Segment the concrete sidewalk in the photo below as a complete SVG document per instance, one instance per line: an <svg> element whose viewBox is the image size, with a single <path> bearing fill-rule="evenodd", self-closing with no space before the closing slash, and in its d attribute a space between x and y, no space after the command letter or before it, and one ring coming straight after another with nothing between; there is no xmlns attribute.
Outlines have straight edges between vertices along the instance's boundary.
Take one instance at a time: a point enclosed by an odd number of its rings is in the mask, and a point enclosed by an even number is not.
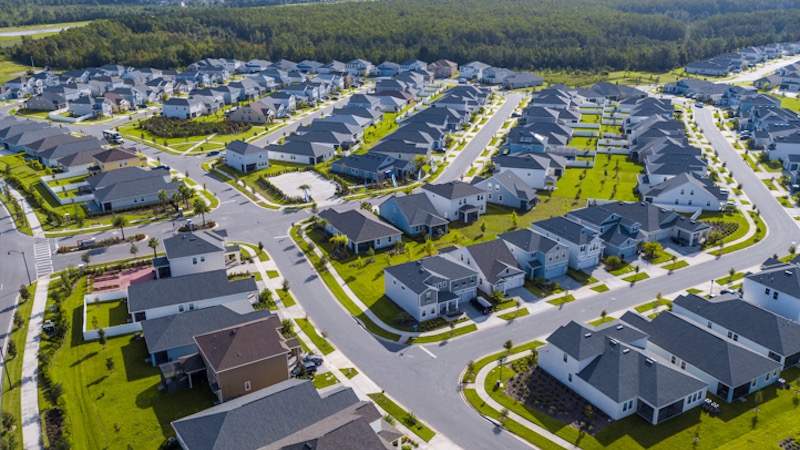
<svg viewBox="0 0 800 450"><path fill-rule="evenodd" d="M16 190L9 185L5 184L6 187L15 199L17 200L26 216L27 221L31 228L34 237L45 237L45 235L39 220L34 211L25 198Z"/></svg>
<svg viewBox="0 0 800 450"><path fill-rule="evenodd" d="M21 380L21 408L22 412L21 421L24 450L36 450L43 449L42 434L38 392L38 357L43 318L45 313L50 277L42 277L38 282L34 296L28 331L25 342Z"/></svg>

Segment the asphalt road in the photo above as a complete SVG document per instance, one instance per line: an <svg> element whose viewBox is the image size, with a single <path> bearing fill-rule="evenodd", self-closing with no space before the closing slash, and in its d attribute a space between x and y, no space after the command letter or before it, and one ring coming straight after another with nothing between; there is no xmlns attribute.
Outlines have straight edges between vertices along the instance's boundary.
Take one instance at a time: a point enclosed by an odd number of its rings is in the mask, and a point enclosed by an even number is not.
<svg viewBox="0 0 800 450"><path fill-rule="evenodd" d="M482 127L471 141L445 169L439 177L436 183L444 183L461 179L469 170L471 165L480 154L484 151L491 141L494 136L525 96L522 93L516 92L506 94L506 101L487 123Z"/></svg>
<svg viewBox="0 0 800 450"><path fill-rule="evenodd" d="M746 251L733 253L673 275L641 281L629 288L598 294L589 301L579 301L519 319L502 326L463 336L450 342L426 346L433 356L419 348L386 342L373 336L357 325L355 321L326 290L325 286L288 236L290 225L309 216L309 211L290 212L267 210L257 207L231 187L202 174L198 167L203 157L179 157L144 148L144 152L150 156L159 155L163 162L182 172L187 170L199 183L204 183L221 199L221 206L208 216L227 229L232 240L263 243L288 280L298 299L320 329L327 331L330 340L354 362L360 370L422 419L459 445L469 449L526 448L519 440L504 432L496 433L493 425L483 419L463 401L458 390L459 375L468 361L499 350L507 338L519 343L545 336L569 320L584 322L599 317L602 310L615 311L629 308L652 299L659 292L667 293L706 282L727 273L729 267L746 267L758 264L774 253L784 254L792 241L800 241L800 229L714 127L711 110L699 108L694 114L709 141L742 184L747 195L758 207L769 229L768 237ZM10 227L7 213L0 217L0 256L3 268L0 272L0 330L6 330L11 319L9 312L18 286L27 281L20 255L6 256L9 248L32 253L33 239L6 230ZM125 233L140 232L163 239L172 233L173 224L169 222L129 228ZM98 262L130 256L127 246L117 246L92 256ZM70 263L78 264L80 253L53 256L56 272ZM510 98L503 110L487 125L501 125L516 103ZM455 174L463 173L471 160L466 157L457 159L455 164L466 164L460 171L453 169ZM488 143L494 132L489 130L488 136L476 136ZM353 202L338 208L355 208L357 202ZM97 236L113 235L116 231L105 231ZM474 140L477 153L482 147ZM151 251L144 245L141 254ZM77 238L64 238L61 244Z"/></svg>

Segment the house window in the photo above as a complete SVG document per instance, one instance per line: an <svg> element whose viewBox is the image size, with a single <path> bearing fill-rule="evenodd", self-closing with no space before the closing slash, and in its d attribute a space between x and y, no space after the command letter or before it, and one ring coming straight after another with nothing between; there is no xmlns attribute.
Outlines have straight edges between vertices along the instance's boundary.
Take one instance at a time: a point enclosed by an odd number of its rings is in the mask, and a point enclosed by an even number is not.
<svg viewBox="0 0 800 450"><path fill-rule="evenodd" d="M688 201L688 205L692 206L690 205L692 205L692 200L691 199Z"/></svg>
<svg viewBox="0 0 800 450"><path fill-rule="evenodd" d="M388 242L390 243L392 242L392 238L390 235L388 238Z"/></svg>
<svg viewBox="0 0 800 450"><path fill-rule="evenodd" d="M686 363L685 361L681 361L681 365L680 366L682 370L685 370L686 368Z"/></svg>
<svg viewBox="0 0 800 450"><path fill-rule="evenodd" d="M489 199L492 199L493 194L491 193L489 193L488 196Z"/></svg>
<svg viewBox="0 0 800 450"><path fill-rule="evenodd" d="M503 200L503 196L501 195L499 195L499 201L502 202Z"/></svg>
<svg viewBox="0 0 800 450"><path fill-rule="evenodd" d="M566 352L564 352L563 355L563 362L565 362L565 364L568 360L568 356Z"/></svg>
<svg viewBox="0 0 800 450"><path fill-rule="evenodd" d="M681 189L680 194L683 195L684 195L685 192L684 189Z"/></svg>
<svg viewBox="0 0 800 450"><path fill-rule="evenodd" d="M694 193L694 192L692 189L690 192L690 195L693 195Z"/></svg>
<svg viewBox="0 0 800 450"><path fill-rule="evenodd" d="M245 391L250 391L252 387L250 381L245 381L244 383L244 387Z"/></svg>
<svg viewBox="0 0 800 450"><path fill-rule="evenodd" d="M675 203L677 206L678 202L678 199L675 199L674 201L674 205Z"/></svg>
<svg viewBox="0 0 800 450"><path fill-rule="evenodd" d="M200 262L205 262L205 257L203 256L200 257Z"/></svg>
<svg viewBox="0 0 800 450"><path fill-rule="evenodd" d="M192 261L192 262L195 266L197 263L197 258L193 258Z"/></svg>
<svg viewBox="0 0 800 450"><path fill-rule="evenodd" d="M728 331L727 336L730 340L733 336L733 335L732 331Z"/></svg>
<svg viewBox="0 0 800 450"><path fill-rule="evenodd" d="M779 292L778 291L774 291L773 294L772 298L776 300L777 300L779 296Z"/></svg>
<svg viewBox="0 0 800 450"><path fill-rule="evenodd" d="M393 279L393 284L396 285L397 284L395 279L394 281Z"/></svg>
<svg viewBox="0 0 800 450"><path fill-rule="evenodd" d="M573 376L570 372L568 375L568 381L571 382L573 381Z"/></svg>
<svg viewBox="0 0 800 450"><path fill-rule="evenodd" d="M673 356L671 356L671 362L672 364L676 364L676 358L673 354Z"/></svg>
<svg viewBox="0 0 800 450"><path fill-rule="evenodd" d="M426 317L427 313L427 312L424 308L422 311L422 317Z"/></svg>
<svg viewBox="0 0 800 450"><path fill-rule="evenodd" d="M179 305L179 312L181 313L185 311L185 309L184 305Z"/></svg>
<svg viewBox="0 0 800 450"><path fill-rule="evenodd" d="M752 380L751 383L751 388L754 388L756 386L757 382L757 380Z"/></svg>
<svg viewBox="0 0 800 450"><path fill-rule="evenodd" d="M628 402L625 402L623 405L623 412L627 411L628 407Z"/></svg>
<svg viewBox="0 0 800 450"><path fill-rule="evenodd" d="M736 341L738 341L739 336L737 335L739 334L734 334L733 336L733 340Z"/></svg>
<svg viewBox="0 0 800 450"><path fill-rule="evenodd" d="M195 305L192 303L190 303L189 306L189 310L191 311L195 310Z"/></svg>
<svg viewBox="0 0 800 450"><path fill-rule="evenodd" d="M769 381L771 376L770 372L769 374L768 372L766 375L765 381Z"/></svg>
<svg viewBox="0 0 800 450"><path fill-rule="evenodd" d="M770 294L771 290L768 288L765 289L765 294L768 295Z"/></svg>

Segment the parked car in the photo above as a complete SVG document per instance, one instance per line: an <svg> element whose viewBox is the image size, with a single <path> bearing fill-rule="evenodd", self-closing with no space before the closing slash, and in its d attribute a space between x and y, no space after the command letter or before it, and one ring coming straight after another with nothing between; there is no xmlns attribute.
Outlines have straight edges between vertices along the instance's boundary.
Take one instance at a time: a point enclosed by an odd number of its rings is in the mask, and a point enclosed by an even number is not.
<svg viewBox="0 0 800 450"><path fill-rule="evenodd" d="M295 366L290 372L292 376L299 376L302 372L301 366L305 368L305 373L312 375L316 372L317 368L315 364L311 362L299 361Z"/></svg>
<svg viewBox="0 0 800 450"><path fill-rule="evenodd" d="M321 356L313 354L308 354L303 360L303 362L308 362L312 363L316 366L320 366L323 362L323 358Z"/></svg>
<svg viewBox="0 0 800 450"><path fill-rule="evenodd" d="M472 299L471 298L470 302L477 310L483 314L487 315L492 312L492 304L486 300L480 297L476 297Z"/></svg>
<svg viewBox="0 0 800 450"><path fill-rule="evenodd" d="M209 152L208 151L207 156L209 156L209 157L218 155L220 152L218 150L214 150Z"/></svg>
<svg viewBox="0 0 800 450"><path fill-rule="evenodd" d="M736 290L726 289L724 289L719 292L722 294L730 294L739 297L741 297L741 294Z"/></svg>

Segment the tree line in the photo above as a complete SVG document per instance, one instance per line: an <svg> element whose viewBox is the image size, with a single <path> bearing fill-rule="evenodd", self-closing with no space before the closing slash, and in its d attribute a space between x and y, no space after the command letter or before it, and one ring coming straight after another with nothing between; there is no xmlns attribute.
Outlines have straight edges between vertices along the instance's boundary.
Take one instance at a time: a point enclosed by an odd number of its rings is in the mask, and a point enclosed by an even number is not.
<svg viewBox="0 0 800 450"><path fill-rule="evenodd" d="M645 13L624 11L634 0L495 0L491 2L480 0L398 0L375 2L354 2L273 8L219 9L212 14L197 9L159 15L135 15L99 21L40 40L25 40L13 49L13 58L23 63L33 57L38 63L57 68L76 68L114 63L136 66L183 67L205 57L251 58L331 61L364 58L376 63L386 60L400 61L415 57L429 62L443 57L461 63L477 59L492 65L521 69L640 70L660 72L744 46L800 39L800 27L790 25L800 23L800 10L770 10L767 0L754 0L751 8L762 6L764 10L717 14L725 0L699 0L699 7L688 1L676 0L675 6L689 8L686 12L693 20L670 17L668 3L661 0L641 1L645 5L663 5ZM738 5L740 0L727 0Z"/></svg>

